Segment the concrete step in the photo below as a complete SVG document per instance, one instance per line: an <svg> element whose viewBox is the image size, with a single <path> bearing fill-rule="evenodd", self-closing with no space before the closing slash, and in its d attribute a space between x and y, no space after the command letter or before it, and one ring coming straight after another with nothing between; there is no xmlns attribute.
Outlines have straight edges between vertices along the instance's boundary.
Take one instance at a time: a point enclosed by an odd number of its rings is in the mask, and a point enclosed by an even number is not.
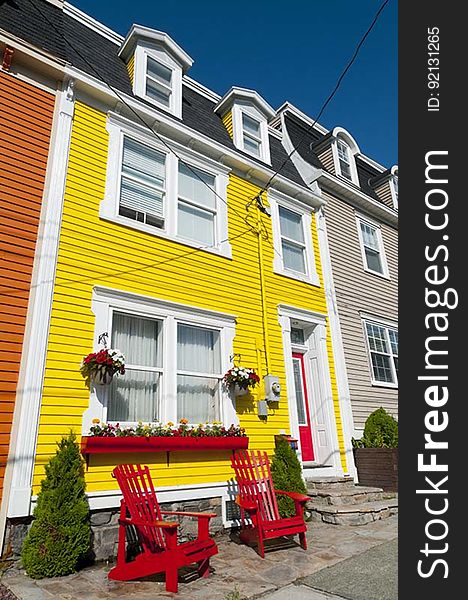
<svg viewBox="0 0 468 600"><path fill-rule="evenodd" d="M385 492L381 488L361 486L346 486L336 489L336 486L332 487L327 487L309 490L308 493L312 500L314 505L318 506L335 505L343 505L360 504L366 502L372 502L392 498L396 495Z"/></svg>
<svg viewBox="0 0 468 600"><path fill-rule="evenodd" d="M326 488L333 488L354 487L354 481L352 477L309 477L305 480L308 491Z"/></svg>
<svg viewBox="0 0 468 600"><path fill-rule="evenodd" d="M311 516L311 521L321 521L332 524L341 525L353 525L358 526L389 517L398 513L398 497L380 500L364 502L358 504L342 505L316 505L313 500L307 503L306 507Z"/></svg>

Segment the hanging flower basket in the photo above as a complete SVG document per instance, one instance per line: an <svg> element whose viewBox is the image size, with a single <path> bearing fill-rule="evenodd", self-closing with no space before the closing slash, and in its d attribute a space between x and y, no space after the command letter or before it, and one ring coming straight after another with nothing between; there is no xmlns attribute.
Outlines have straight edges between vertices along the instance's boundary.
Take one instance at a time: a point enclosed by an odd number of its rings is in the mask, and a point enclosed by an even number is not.
<svg viewBox="0 0 468 600"><path fill-rule="evenodd" d="M95 385L109 385L112 381L114 375L117 373L124 375L125 371L125 358L120 350L104 348L97 352L89 354L83 358L80 368L80 372L84 378Z"/></svg>
<svg viewBox="0 0 468 600"><path fill-rule="evenodd" d="M249 393L249 389L247 388L242 388L237 384L235 384L233 388L234 395L237 397L246 395Z"/></svg>
<svg viewBox="0 0 468 600"><path fill-rule="evenodd" d="M110 385L113 379L114 373L110 371L103 371L99 370L90 374L90 381L95 385L103 385L105 386Z"/></svg>
<svg viewBox="0 0 468 600"><path fill-rule="evenodd" d="M230 388L235 396L241 396L246 395L249 391L257 386L260 380L254 369L242 367L232 367L224 376L223 380L224 384Z"/></svg>

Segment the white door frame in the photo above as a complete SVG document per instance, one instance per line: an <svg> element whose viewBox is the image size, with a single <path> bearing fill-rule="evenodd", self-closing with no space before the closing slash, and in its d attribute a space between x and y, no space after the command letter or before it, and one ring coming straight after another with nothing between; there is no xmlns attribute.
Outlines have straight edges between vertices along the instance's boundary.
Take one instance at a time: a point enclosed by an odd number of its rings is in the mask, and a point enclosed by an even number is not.
<svg viewBox="0 0 468 600"><path fill-rule="evenodd" d="M314 396L322 404L324 413L326 430L332 451L329 466L323 467L303 468L304 476L343 476L340 454L329 366L328 361L326 315L286 305L278 305L279 321L282 331L288 405L292 437L299 439L299 431L292 359L293 348L290 337L292 321L296 320L311 328L317 354L318 372L318 380L313 388L309 385L309 402ZM319 451L314 431L315 429L311 410L311 420L314 452ZM302 460L299 448L298 459ZM310 374L310 370L307 366L306 373ZM320 466L320 460L316 463Z"/></svg>

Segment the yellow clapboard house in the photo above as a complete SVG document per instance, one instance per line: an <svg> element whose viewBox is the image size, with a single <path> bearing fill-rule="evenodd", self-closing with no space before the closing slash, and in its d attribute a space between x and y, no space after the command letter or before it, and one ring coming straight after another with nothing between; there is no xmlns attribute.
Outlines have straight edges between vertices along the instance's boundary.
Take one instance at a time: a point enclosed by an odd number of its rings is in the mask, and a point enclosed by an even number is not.
<svg viewBox="0 0 468 600"><path fill-rule="evenodd" d="M39 422L19 426L17 442L25 457L12 481L13 517L29 511L44 475L44 468L62 436L73 430L80 440L96 422L135 426L136 422L216 423L244 427L251 448L273 452L277 434L287 434L298 440L298 454L306 474L338 476L352 472L337 387L336 349L332 345L322 262L326 247L321 225L323 200L304 183L284 147L280 133L268 124L276 113L255 91L233 87L221 98L186 75L193 61L166 33L134 25L124 40L97 23L82 19L76 10L76 37L70 41L90 59L70 67L62 94L68 108L62 115L67 143L58 160L62 161L63 192L58 201L57 252L51 300L36 317L51 321L42 351L45 355L43 384L28 406ZM226 525L230 519L227 509L231 496L230 447L225 449L87 454L86 481L91 510L117 509L120 495L110 471L121 461L149 464L162 502L213 500ZM116 375L110 385L87 385L80 373L82 357L101 348L103 340L126 355L126 375ZM253 367L260 378L259 386L241 396L222 384L224 374L233 366ZM94 68L85 47L91 37L100 54ZM271 384L277 381L281 390L275 394ZM37 344L36 358L41 356L41 340Z"/></svg>

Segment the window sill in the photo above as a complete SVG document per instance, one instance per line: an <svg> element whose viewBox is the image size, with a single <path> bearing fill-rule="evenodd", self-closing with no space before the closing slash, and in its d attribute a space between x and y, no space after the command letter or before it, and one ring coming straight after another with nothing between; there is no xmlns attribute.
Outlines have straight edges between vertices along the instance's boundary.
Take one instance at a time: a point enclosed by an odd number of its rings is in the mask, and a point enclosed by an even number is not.
<svg viewBox="0 0 468 600"><path fill-rule="evenodd" d="M153 236L165 239L202 251L232 259L232 248L230 242L226 241L217 246L207 247L193 241L171 235L165 231L149 225L118 215L109 214L101 209L100 212L100 219L143 232Z"/></svg>
<svg viewBox="0 0 468 600"><path fill-rule="evenodd" d="M386 273L380 273L376 271L374 271L368 268L364 267L364 271L369 274L374 275L383 279L390 281L391 279L391 277Z"/></svg>
<svg viewBox="0 0 468 600"><path fill-rule="evenodd" d="M372 381L372 387L380 387L390 389L398 389L398 384L392 383L388 383L382 382Z"/></svg>
<svg viewBox="0 0 468 600"><path fill-rule="evenodd" d="M289 279L293 279L316 287L320 287L320 282L319 277L317 273L313 273L312 275L302 275L299 273L297 273L280 269L274 269L274 274L280 275Z"/></svg>

